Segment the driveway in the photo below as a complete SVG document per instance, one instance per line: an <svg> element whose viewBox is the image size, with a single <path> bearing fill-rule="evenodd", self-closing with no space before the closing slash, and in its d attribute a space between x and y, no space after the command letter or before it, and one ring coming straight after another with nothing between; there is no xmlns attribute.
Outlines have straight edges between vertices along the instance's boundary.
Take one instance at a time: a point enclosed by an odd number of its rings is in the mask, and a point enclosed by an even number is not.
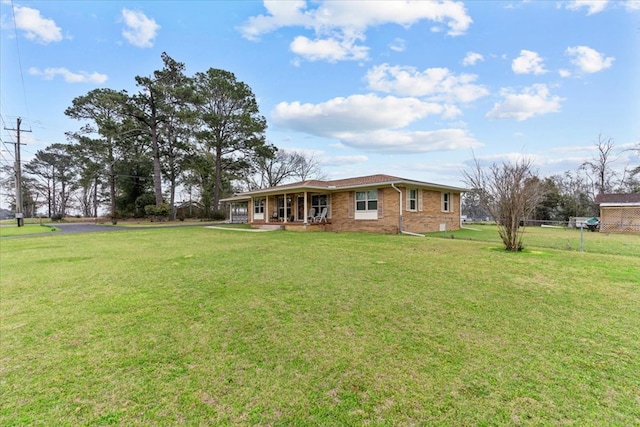
<svg viewBox="0 0 640 427"><path fill-rule="evenodd" d="M170 225L148 226L130 226L104 225L92 223L55 223L47 224L58 229L59 230L48 233L37 233L3 237L1 239L46 236L65 234L73 234L82 233L101 232L141 230L160 228L175 227L181 228L184 227L204 227L213 225L214 223L202 222L204 223L193 223Z"/></svg>
<svg viewBox="0 0 640 427"><path fill-rule="evenodd" d="M56 223L51 225L59 229L60 230L54 233L61 234L71 234L78 233L97 232L120 231L118 230L136 229L143 228L141 227L127 227L108 225L102 225L91 223Z"/></svg>
<svg viewBox="0 0 640 427"><path fill-rule="evenodd" d="M201 222L187 223L183 223L167 225L160 225L156 226L152 225L138 226L128 226L108 225L104 225L92 223L56 223L51 225L59 229L58 234L71 234L76 233L99 232L130 230L143 230L161 228L173 228L196 227L202 227L214 225L216 223Z"/></svg>

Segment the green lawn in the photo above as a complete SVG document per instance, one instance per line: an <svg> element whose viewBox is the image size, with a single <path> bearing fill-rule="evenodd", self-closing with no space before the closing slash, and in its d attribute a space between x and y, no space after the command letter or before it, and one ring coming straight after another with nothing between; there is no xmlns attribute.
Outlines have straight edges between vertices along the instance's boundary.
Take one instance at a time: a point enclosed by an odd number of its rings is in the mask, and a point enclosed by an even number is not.
<svg viewBox="0 0 640 427"><path fill-rule="evenodd" d="M50 225L29 224L19 227L15 224L4 224L0 226L0 237L15 236L21 235L32 234L46 233L57 230L56 228Z"/></svg>
<svg viewBox="0 0 640 427"><path fill-rule="evenodd" d="M584 252L619 255L640 255L640 234L626 234L591 232L586 229L582 232L578 229L535 227L526 227L524 233L524 248L548 248L575 251L580 251L582 246ZM456 238L502 244L495 225L486 225L470 224L459 230L443 232L430 233L426 235L433 237Z"/></svg>
<svg viewBox="0 0 640 427"><path fill-rule="evenodd" d="M537 249L522 253L506 253L493 243L387 235L277 232L245 233L194 227L8 239L0 241L0 425L311 425L640 425L640 256L599 254Z"/></svg>

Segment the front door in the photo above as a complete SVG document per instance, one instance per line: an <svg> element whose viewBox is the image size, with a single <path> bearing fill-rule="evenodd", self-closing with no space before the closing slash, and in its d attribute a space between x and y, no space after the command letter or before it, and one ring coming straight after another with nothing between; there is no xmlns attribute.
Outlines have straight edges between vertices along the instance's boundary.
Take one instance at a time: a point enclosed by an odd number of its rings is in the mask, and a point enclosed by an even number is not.
<svg viewBox="0 0 640 427"><path fill-rule="evenodd" d="M304 196L298 196L297 199L297 216L296 220L299 221L304 221L305 217L304 214Z"/></svg>
<svg viewBox="0 0 640 427"><path fill-rule="evenodd" d="M278 200L278 215L280 220L284 220L285 216L286 217L288 221L291 215L291 197L287 196L286 199L286 210L285 207L285 198L283 197L279 197Z"/></svg>

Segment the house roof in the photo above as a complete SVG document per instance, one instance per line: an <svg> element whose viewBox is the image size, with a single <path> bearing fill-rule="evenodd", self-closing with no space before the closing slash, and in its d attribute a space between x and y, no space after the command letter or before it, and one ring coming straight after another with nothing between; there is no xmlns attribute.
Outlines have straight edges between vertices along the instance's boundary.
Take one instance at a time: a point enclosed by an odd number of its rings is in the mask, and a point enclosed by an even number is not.
<svg viewBox="0 0 640 427"><path fill-rule="evenodd" d="M228 198L223 199L220 201L232 201L245 200L253 196L262 195L281 194L288 191L320 191L329 192L342 191L350 189L373 187L388 185L394 185L424 187L440 190L446 190L460 192L468 191L463 188L407 179L383 174L377 174L372 175L336 180L309 180L292 183L241 193Z"/></svg>
<svg viewBox="0 0 640 427"><path fill-rule="evenodd" d="M595 203L601 205L609 205L626 204L624 205L633 204L640 204L640 193L627 193L625 194L599 194L595 199Z"/></svg>

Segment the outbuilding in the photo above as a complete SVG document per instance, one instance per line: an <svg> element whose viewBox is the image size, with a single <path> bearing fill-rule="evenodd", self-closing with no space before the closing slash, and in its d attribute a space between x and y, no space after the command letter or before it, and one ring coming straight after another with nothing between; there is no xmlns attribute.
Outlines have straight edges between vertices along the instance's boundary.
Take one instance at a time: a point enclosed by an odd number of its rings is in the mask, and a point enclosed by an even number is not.
<svg viewBox="0 0 640 427"><path fill-rule="evenodd" d="M628 193L626 194L601 194L596 197L595 203L599 205L600 211L600 232L613 232L640 233L640 193Z"/></svg>

